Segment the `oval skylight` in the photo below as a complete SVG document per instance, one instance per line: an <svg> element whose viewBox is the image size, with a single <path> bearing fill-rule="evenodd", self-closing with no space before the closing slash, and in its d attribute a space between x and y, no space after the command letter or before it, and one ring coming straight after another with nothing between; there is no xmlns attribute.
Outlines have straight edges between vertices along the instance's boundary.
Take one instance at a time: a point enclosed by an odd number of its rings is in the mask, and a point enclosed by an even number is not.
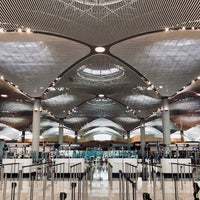
<svg viewBox="0 0 200 200"><path fill-rule="evenodd" d="M75 0L75 2L87 5L95 6L96 4L96 6L100 5L103 6L115 4L120 2L123 0Z"/></svg>
<svg viewBox="0 0 200 200"><path fill-rule="evenodd" d="M83 79L93 81L109 81L113 80L118 79L124 75L124 69L122 66L114 64L109 64L105 66L99 66L98 68L93 66L92 64L88 65L84 65L80 67L79 68L77 71L77 75Z"/></svg>

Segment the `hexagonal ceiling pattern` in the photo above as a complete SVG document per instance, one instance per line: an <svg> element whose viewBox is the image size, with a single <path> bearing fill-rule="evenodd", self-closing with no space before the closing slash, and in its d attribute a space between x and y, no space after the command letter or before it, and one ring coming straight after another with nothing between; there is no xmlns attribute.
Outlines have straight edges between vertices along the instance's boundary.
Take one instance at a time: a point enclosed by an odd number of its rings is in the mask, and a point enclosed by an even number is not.
<svg viewBox="0 0 200 200"><path fill-rule="evenodd" d="M113 133L113 140L116 131L121 134L128 133L139 127L141 118L150 123L156 124L161 116L162 98L169 97L170 118L177 130L187 130L200 124L200 32L199 1L189 0L170 1L160 0L151 1L137 0L98 0L48 0L44 1L36 0L27 1L17 0L13 1L1 0L0 25L0 125L2 138L17 139L16 133L5 135L9 127L20 132L24 131L29 132L32 128L32 108L35 97L41 99L41 135L50 136L56 135L60 123L74 135L81 134L83 144L100 133L102 119L110 121L112 125L105 123L105 128L109 128L109 134ZM101 53L94 51L97 46L105 47L105 51ZM82 136L90 130L90 139ZM91 124L99 121L99 124L83 129Z"/></svg>

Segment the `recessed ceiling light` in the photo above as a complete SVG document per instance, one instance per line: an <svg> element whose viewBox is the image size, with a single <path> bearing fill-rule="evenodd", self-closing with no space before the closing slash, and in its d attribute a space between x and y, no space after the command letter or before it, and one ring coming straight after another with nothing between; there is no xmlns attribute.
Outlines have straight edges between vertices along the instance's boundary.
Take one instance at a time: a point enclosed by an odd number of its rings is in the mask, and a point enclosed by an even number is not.
<svg viewBox="0 0 200 200"><path fill-rule="evenodd" d="M18 27L17 32L22 33L22 29L20 27L19 29Z"/></svg>
<svg viewBox="0 0 200 200"><path fill-rule="evenodd" d="M153 89L152 87L147 87L148 92L149 91Z"/></svg>
<svg viewBox="0 0 200 200"><path fill-rule="evenodd" d="M0 96L5 98L9 96L5 94L0 94L2 95Z"/></svg>
<svg viewBox="0 0 200 200"><path fill-rule="evenodd" d="M168 30L169 32L169 28L165 28L166 33Z"/></svg>
<svg viewBox="0 0 200 200"><path fill-rule="evenodd" d="M31 33L31 29L30 28L26 28L26 32L29 33Z"/></svg>
<svg viewBox="0 0 200 200"><path fill-rule="evenodd" d="M97 53L103 53L105 50L105 48L103 47L96 47L95 50Z"/></svg>

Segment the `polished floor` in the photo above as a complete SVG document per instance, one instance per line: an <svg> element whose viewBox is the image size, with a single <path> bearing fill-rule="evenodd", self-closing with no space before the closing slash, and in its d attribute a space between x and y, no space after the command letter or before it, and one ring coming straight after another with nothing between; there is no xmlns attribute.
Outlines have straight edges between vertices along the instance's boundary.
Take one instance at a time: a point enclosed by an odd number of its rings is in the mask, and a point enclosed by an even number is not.
<svg viewBox="0 0 200 200"><path fill-rule="evenodd" d="M32 199L30 195L31 191L29 183L24 181L23 184L23 188L20 192L20 199L25 200L55 200L61 199L59 197L60 192L64 192L67 193L67 199L72 199L71 194L72 192L70 186L70 182L64 181L66 182L59 181L54 183L54 190L52 193L52 185L50 181L47 185L45 192L45 198L43 195L43 184L40 180L34 183L33 197ZM120 200L119 189L119 185L118 181L113 181L113 189L109 189L109 183L106 181L93 181L91 186L88 187L88 194L85 194L84 200ZM152 183L144 181L146 182L142 182L141 187L136 190L136 200L143 200L143 193L146 192L150 193L151 198L155 200L163 200L162 191L159 185L156 186L156 196L154 197L153 191L153 187ZM193 188L191 182L188 181L183 184L183 189L181 189L181 185L179 182L178 197L179 200L193 200ZM172 181L165 181L165 200L171 199L175 199L174 189L174 185ZM2 200L8 199L12 199L11 196L11 183L12 182L8 181L6 191L3 189L0 190L1 193L0 198ZM18 187L16 187L15 195L14 199L18 200ZM79 194L75 193L75 199L78 200L78 195ZM129 199L133 199L130 191ZM125 193L122 200L127 198ZM82 195L80 199L83 199Z"/></svg>
<svg viewBox="0 0 200 200"><path fill-rule="evenodd" d="M119 179L114 179L112 182L112 187L108 179L108 173L107 166L96 165L93 169L92 178L87 181L89 182L81 182L81 194L79 197L76 187L74 195L72 195L71 182L70 180L62 180L56 179L52 181L51 179L47 180L39 180L31 182L30 180L23 180L21 190L19 186L21 184L16 180L12 180L2 181L0 185L0 200L10 199L13 200L59 200L61 191L67 193L67 199L74 200L132 200L133 198L131 185L128 186L129 190L128 195L126 192L126 182L122 188L119 183ZM181 200L193 200L193 184L191 180L184 179L184 180L178 180L176 189L178 194L175 198L175 186L174 181L169 179L164 181L164 190L162 190L161 183L159 179L154 182L151 180L147 181L143 181L140 176L137 181L136 196L135 200L143 200L143 193L147 192L153 200L166 200L170 199ZM13 182L16 182L16 186L15 191L11 188Z"/></svg>

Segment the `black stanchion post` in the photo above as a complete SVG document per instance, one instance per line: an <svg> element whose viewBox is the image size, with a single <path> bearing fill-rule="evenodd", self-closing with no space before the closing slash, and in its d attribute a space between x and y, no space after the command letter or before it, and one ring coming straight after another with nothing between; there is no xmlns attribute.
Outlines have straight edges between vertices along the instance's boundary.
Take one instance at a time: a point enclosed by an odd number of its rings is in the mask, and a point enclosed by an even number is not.
<svg viewBox="0 0 200 200"><path fill-rule="evenodd" d="M79 173L78 176L78 200L81 200L81 186L82 174Z"/></svg>
<svg viewBox="0 0 200 200"><path fill-rule="evenodd" d="M17 185L17 183L16 182L12 182L11 187L12 188L11 191L11 200L14 200L15 198L15 189Z"/></svg>
<svg viewBox="0 0 200 200"><path fill-rule="evenodd" d="M132 183L132 194L133 192L132 200L136 200L136 183Z"/></svg>
<svg viewBox="0 0 200 200"><path fill-rule="evenodd" d="M75 200L75 192L76 182L72 182L71 184L72 190L72 195L70 196L72 196L71 200Z"/></svg>
<svg viewBox="0 0 200 200"><path fill-rule="evenodd" d="M178 200L178 194L177 183L178 177L176 175L174 178L174 182L175 196L175 200Z"/></svg>
<svg viewBox="0 0 200 200"><path fill-rule="evenodd" d="M198 195L198 193L200 189L197 183L194 182L193 185L194 190L193 197L194 195L194 200L199 200Z"/></svg>
<svg viewBox="0 0 200 200"><path fill-rule="evenodd" d="M67 194L65 192L61 192L60 195L60 200L65 200L67 198Z"/></svg>
<svg viewBox="0 0 200 200"><path fill-rule="evenodd" d="M153 200L150 198L150 194L148 193L143 193L143 200Z"/></svg>
<svg viewBox="0 0 200 200"><path fill-rule="evenodd" d="M148 173L146 164L143 164L142 169L142 179L143 181L147 181L148 179Z"/></svg>
<svg viewBox="0 0 200 200"><path fill-rule="evenodd" d="M30 192L30 200L33 200L34 188L34 181L36 177L36 173L35 172L31 174L31 179Z"/></svg>
<svg viewBox="0 0 200 200"><path fill-rule="evenodd" d="M126 200L129 200L129 180L128 180L128 177L126 177ZM126 175L127 176L127 175Z"/></svg>

